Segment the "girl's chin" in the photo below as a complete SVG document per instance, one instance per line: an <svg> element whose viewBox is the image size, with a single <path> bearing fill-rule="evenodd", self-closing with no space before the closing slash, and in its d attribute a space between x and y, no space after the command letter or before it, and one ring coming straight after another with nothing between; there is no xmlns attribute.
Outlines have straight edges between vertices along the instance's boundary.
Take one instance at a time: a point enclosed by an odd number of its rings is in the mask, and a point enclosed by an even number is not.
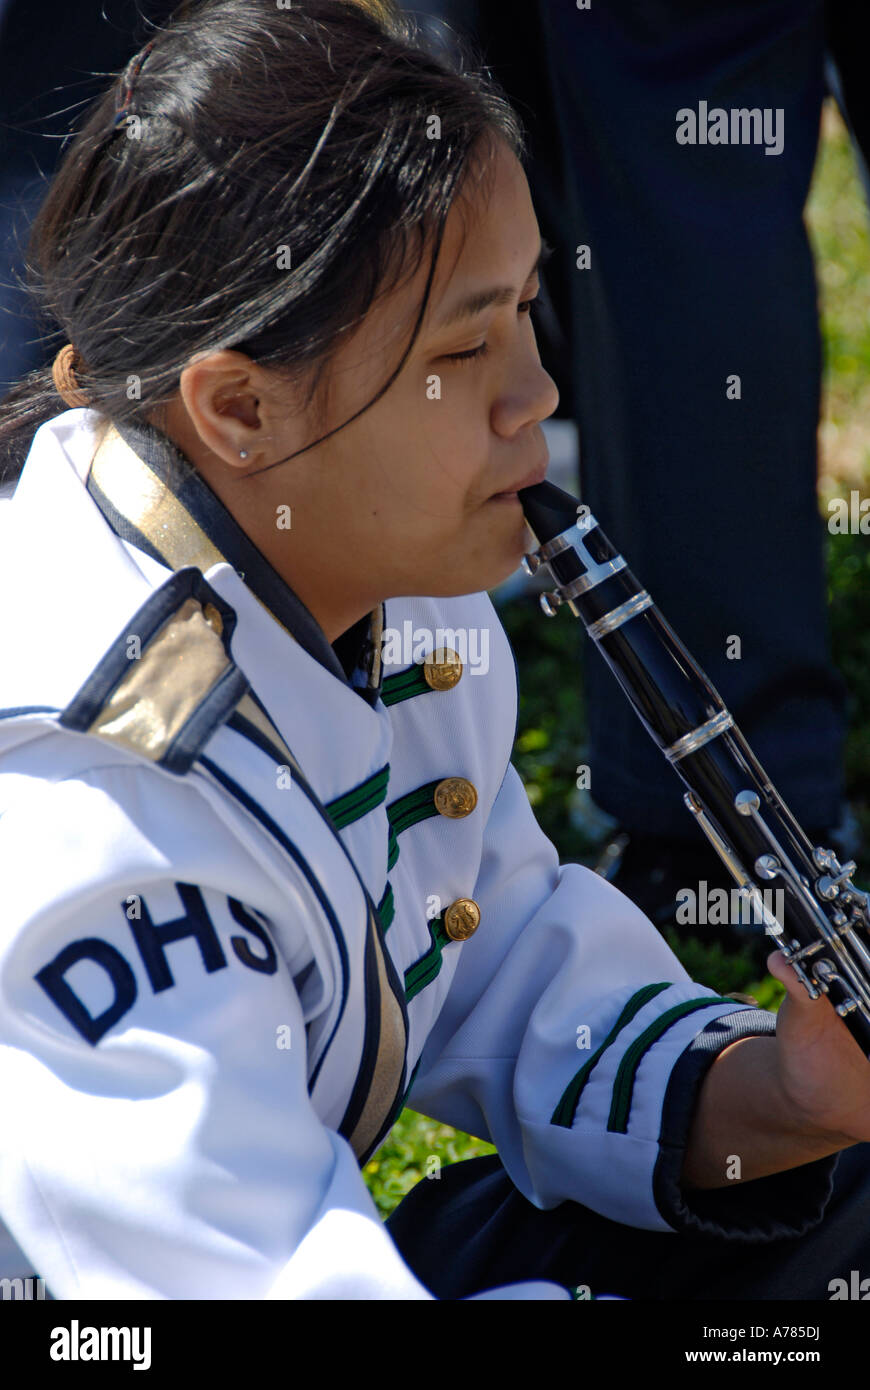
<svg viewBox="0 0 870 1390"><path fill-rule="evenodd" d="M494 577L489 578L479 587L490 589L503 582L519 568L524 555L534 548L535 541L528 527L519 501L515 500L517 516L515 525L503 540L499 537L500 544L493 544L490 552L492 560L491 573ZM506 508L510 506L510 500L506 499L502 504Z"/></svg>
<svg viewBox="0 0 870 1390"><path fill-rule="evenodd" d="M431 573L421 589L419 579L416 587L403 592L426 593L432 596L453 596L494 589L513 575L520 566L524 555L535 548L535 539L527 526L520 502L499 501L498 509L493 498L483 506L489 520L483 531L469 537L463 551L454 559L459 563L445 563L439 574L434 587Z"/></svg>

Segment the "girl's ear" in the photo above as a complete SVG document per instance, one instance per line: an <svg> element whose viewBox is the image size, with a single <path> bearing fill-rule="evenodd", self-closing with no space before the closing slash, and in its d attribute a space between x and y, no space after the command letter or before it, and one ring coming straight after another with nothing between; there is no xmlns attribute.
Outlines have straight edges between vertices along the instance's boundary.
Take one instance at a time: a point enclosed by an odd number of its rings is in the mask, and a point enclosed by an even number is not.
<svg viewBox="0 0 870 1390"><path fill-rule="evenodd" d="M213 407L219 415L237 419L250 428L255 429L261 428L262 424L259 414L259 400L250 389L227 388L218 388L213 397Z"/></svg>
<svg viewBox="0 0 870 1390"><path fill-rule="evenodd" d="M255 366L244 355L230 350L225 350L210 354L204 354L190 362L181 373L175 415L186 415L186 423L205 447L229 463L237 464L242 450L248 449L250 432L262 432L263 421Z"/></svg>

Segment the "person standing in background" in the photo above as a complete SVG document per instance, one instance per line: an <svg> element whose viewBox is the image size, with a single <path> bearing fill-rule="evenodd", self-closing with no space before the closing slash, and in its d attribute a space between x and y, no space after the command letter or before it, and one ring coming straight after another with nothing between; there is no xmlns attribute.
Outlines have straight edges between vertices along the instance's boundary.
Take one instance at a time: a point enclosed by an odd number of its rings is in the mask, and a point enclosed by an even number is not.
<svg viewBox="0 0 870 1390"><path fill-rule="evenodd" d="M855 79L855 19L844 6L814 0L712 1L701 7L678 0L642 8L623 1L580 8L573 0L475 0L429 6L473 40L531 129L530 183L544 234L557 248L546 272L567 355L539 328L541 352L579 426L583 497L719 691L774 783L815 842L846 850L843 768L847 689L830 656L824 570L824 525L818 510L816 442L822 365L813 259L803 218L817 147L827 57L839 68L841 99L859 142L867 138L866 100ZM677 889L696 880L731 887L730 877L685 810L680 780L670 773L627 701L616 699L612 675L597 655L585 662L591 797L618 825L600 868L660 926L673 922ZM691 112L757 110L764 142L689 143Z"/></svg>

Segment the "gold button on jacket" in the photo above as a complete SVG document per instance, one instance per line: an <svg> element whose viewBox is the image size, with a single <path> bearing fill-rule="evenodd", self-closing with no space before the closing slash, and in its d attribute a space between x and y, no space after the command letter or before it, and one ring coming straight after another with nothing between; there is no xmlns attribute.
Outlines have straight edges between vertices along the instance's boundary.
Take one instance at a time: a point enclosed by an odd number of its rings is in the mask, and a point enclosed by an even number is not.
<svg viewBox="0 0 870 1390"><path fill-rule="evenodd" d="M439 814L451 818L461 818L467 816L474 810L478 800L476 788L470 781L461 777L451 777L442 780L435 789L433 799Z"/></svg>
<svg viewBox="0 0 870 1390"><path fill-rule="evenodd" d="M424 678L432 690L444 691L453 688L461 678L463 667L458 655L452 648L438 648L425 659L423 667Z"/></svg>
<svg viewBox="0 0 870 1390"><path fill-rule="evenodd" d="M220 636L223 631L223 621L219 611L212 603L206 603L203 609L203 613L206 621L211 628Z"/></svg>
<svg viewBox="0 0 870 1390"><path fill-rule="evenodd" d="M459 898L444 910L444 926L448 936L454 941L465 941L476 931L479 925L481 916L479 906L472 898Z"/></svg>

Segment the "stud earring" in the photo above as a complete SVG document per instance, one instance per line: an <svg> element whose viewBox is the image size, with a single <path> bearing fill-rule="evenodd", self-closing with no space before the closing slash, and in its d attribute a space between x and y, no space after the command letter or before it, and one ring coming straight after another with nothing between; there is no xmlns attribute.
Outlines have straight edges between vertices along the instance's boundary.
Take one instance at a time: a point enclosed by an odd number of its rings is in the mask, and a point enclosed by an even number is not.
<svg viewBox="0 0 870 1390"><path fill-rule="evenodd" d="M245 459L248 457L248 451L243 449L239 451L240 458Z"/></svg>

